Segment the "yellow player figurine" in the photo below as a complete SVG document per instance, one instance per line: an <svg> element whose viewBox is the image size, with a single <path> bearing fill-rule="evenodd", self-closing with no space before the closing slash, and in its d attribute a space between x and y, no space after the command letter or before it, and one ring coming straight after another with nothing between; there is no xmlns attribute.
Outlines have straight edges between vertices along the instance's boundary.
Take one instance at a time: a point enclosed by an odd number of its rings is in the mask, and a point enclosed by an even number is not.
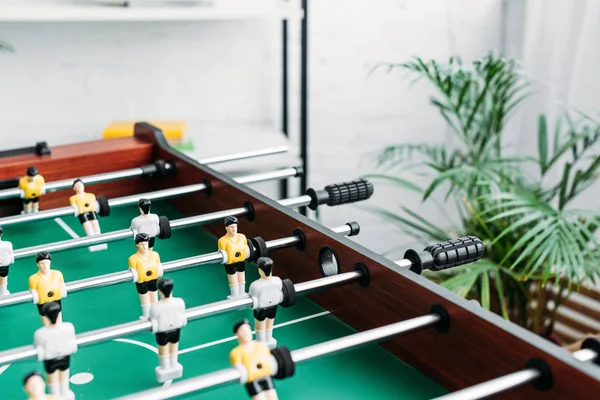
<svg viewBox="0 0 600 400"><path fill-rule="evenodd" d="M3 230L0 226L0 296L9 295L10 293L7 288L8 281L9 269L10 265L14 263L14 256L13 247L11 242L2 240Z"/></svg>
<svg viewBox="0 0 600 400"><path fill-rule="evenodd" d="M229 298L239 297L245 295L245 261L250 252L245 235L237 232L238 224L238 219L234 216L230 216L225 218L224 222L226 230L226 234L218 240L218 247L223 256L223 261L228 278L230 293Z"/></svg>
<svg viewBox="0 0 600 400"><path fill-rule="evenodd" d="M42 306L44 314L49 320L50 324L37 329L34 335L34 344L39 361L43 361L51 394L61 396L65 399L74 399L76 395L69 389L70 367L70 356L77 351L77 346L75 329L72 323L58 321L58 316L60 312L60 306L55 302L46 303Z"/></svg>
<svg viewBox="0 0 600 400"><path fill-rule="evenodd" d="M46 193L45 180L39 173L38 169L34 166L30 166L27 170L27 175L21 178L19 181L20 196L23 200L23 209L22 213L30 213L39 211L39 198Z"/></svg>
<svg viewBox="0 0 600 400"><path fill-rule="evenodd" d="M47 252L39 252L36 256L36 261L39 271L29 277L29 288L33 298L33 302L37 304L39 314L41 317L43 325L46 326L51 323L43 311L42 306L46 303L54 302L58 304L61 310L62 308L61 299L67 297L67 290L64 281L63 274L57 270L51 270L51 255ZM59 322L62 321L62 313L60 310L57 317Z"/></svg>
<svg viewBox="0 0 600 400"><path fill-rule="evenodd" d="M157 282L158 291L161 299L156 303L151 306L149 318L152 325L152 332L156 334L156 341L158 346L159 366L155 368L157 381L161 383L182 377L183 367L178 362L178 348L180 336L180 329L187 325L187 319L185 307L185 302L180 298L173 297L173 281L168 278L159 278Z"/></svg>
<svg viewBox="0 0 600 400"><path fill-rule="evenodd" d="M162 267L159 255L157 252L149 250L149 235L142 233L138 233L135 238L137 252L129 257L129 268L133 275L139 297L142 310L142 315L139 319L148 319L151 305L158 301L157 286L157 279L163 275Z"/></svg>
<svg viewBox="0 0 600 400"><path fill-rule="evenodd" d="M27 374L23 380L23 385L24 391L28 396L27 400L59 400L54 395L50 395L46 394L46 384L43 378L38 372L32 372Z"/></svg>
<svg viewBox="0 0 600 400"><path fill-rule="evenodd" d="M239 345L230 352L230 358L231 364L241 372L242 377L241 382L244 382L248 393L254 400L277 400L278 398L271 375L274 370L273 366L276 362L269 349L264 343L252 340L252 331L248 321L244 320L235 324L233 328L234 332L238 339Z"/></svg>
<svg viewBox="0 0 600 400"><path fill-rule="evenodd" d="M81 179L76 179L73 183L73 189L76 194L70 197L70 204L73 208L74 214L79 220L87 236L97 235L101 234L98 218L99 205L95 195L91 193L86 193L84 184ZM105 250L107 246L105 243L100 245L90 246L88 250L93 251Z"/></svg>

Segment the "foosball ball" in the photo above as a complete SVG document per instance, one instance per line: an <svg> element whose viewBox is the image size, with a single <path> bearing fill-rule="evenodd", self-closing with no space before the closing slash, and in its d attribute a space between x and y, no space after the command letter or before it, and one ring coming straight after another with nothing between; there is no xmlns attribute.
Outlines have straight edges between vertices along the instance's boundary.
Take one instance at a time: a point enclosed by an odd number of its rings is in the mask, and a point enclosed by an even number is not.
<svg viewBox="0 0 600 400"><path fill-rule="evenodd" d="M599 341L587 340L580 351L570 353L420 276L423 270L437 271L478 261L484 254L484 244L476 237L455 238L420 249L407 249L402 260L389 260L346 238L360 233L360 221L342 221L328 228L296 212L299 207L331 207L369 200L375 188L366 180L354 180L309 190L300 196L275 201L248 188L248 183L293 178L303 172L295 167L230 178L171 149L158 128L139 122L132 137L55 147L50 155L20 155L0 159L0 179L19 183L0 192L0 399L168 399L173 398L252 399L476 399L488 397L514 399L597 399L600 392Z"/></svg>

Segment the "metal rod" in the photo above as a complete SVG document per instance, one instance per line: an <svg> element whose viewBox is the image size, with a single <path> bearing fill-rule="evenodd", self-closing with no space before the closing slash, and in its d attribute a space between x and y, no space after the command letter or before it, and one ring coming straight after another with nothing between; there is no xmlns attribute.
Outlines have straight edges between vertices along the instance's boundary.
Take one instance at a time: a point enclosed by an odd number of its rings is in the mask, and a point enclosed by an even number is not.
<svg viewBox="0 0 600 400"><path fill-rule="evenodd" d="M80 178L86 185L123 179L140 176L142 176L145 172L143 168L134 168L130 169L93 175ZM72 187L73 182L76 178L68 179L50 182L46 183L46 191L51 192ZM17 188L0 190L0 200L11 198L20 197L21 190ZM169 169L171 168L170 164L165 164L165 168Z"/></svg>
<svg viewBox="0 0 600 400"><path fill-rule="evenodd" d="M170 221L170 226L173 231L178 229L185 228L197 225L201 225L222 220L223 219L228 216L235 216L240 217L245 216L249 212L248 208L244 207L241 207L232 209L219 211L195 216L188 217Z"/></svg>
<svg viewBox="0 0 600 400"><path fill-rule="evenodd" d="M298 363L315 359L320 357L353 349L360 346L378 342L403 334L411 332L435 325L442 318L436 314L430 314L385 326L354 334L322 343L306 347L298 350L292 351L291 355L294 362Z"/></svg>
<svg viewBox="0 0 600 400"><path fill-rule="evenodd" d="M129 229L110 232L98 235L88 236L51 243L39 245L14 250L14 258L19 259L35 255L41 251L56 252L88 246L101 243L108 243L124 239L133 239L133 231Z"/></svg>
<svg viewBox="0 0 600 400"><path fill-rule="evenodd" d="M138 320L131 322L91 331L77 335L77 345L81 347L104 342L114 339L151 330L151 322ZM187 309L185 317L190 321L228 312L252 308L252 299L248 296L237 299L229 299ZM354 271L331 277L322 278L294 285L297 295L305 295L346 284L354 283L360 279L363 274L359 271ZM0 353L0 365L26 360L37 356L34 347L29 345L6 351ZM110 275L125 274L124 272Z"/></svg>
<svg viewBox="0 0 600 400"><path fill-rule="evenodd" d="M461 390L437 398L434 400L462 400L479 399L496 394L498 394L533 381L541 376L541 373L535 369L527 369L517 372L498 378Z"/></svg>
<svg viewBox="0 0 600 400"><path fill-rule="evenodd" d="M235 181L241 184L254 183L266 181L279 179L283 179L296 176L298 175L298 169L292 167L288 168L280 169L277 170L249 175L233 178Z"/></svg>
<svg viewBox="0 0 600 400"><path fill-rule="evenodd" d="M203 375L199 377L180 381L165 388L153 389L121 397L115 400L160 400L173 398L187 394L209 389L214 389L229 384L239 382L242 376L239 369L231 367Z"/></svg>
<svg viewBox="0 0 600 400"><path fill-rule="evenodd" d="M410 268L412 265L411 261L407 259L402 259L400 260L394 262L394 263L401 267L406 268Z"/></svg>
<svg viewBox="0 0 600 400"><path fill-rule="evenodd" d="M289 151L288 146L278 146L269 148L214 157L198 160L201 164L215 164L257 157L282 153ZM87 185L107 182L141 176L148 172L143 168L139 167L130 169L87 176L79 178ZM63 189L71 188L73 181L77 178L71 178L57 181L49 182L45 184L47 192L52 192ZM0 200L20 197L21 190L15 187L10 189L0 190ZM171 163L165 163L165 169L168 170L172 168Z"/></svg>
<svg viewBox="0 0 600 400"><path fill-rule="evenodd" d="M90 345L105 342L117 338L151 330L151 322L148 320L138 320L132 322L104 328L83 333L76 336L76 340L78 347L82 347ZM24 360L21 358L17 358L13 357L12 362ZM0 365L4 360L0 354Z"/></svg>
<svg viewBox="0 0 600 400"><path fill-rule="evenodd" d="M108 243L126 239L133 239L133 232L130 228L97 235L87 236L46 244L38 245L20 249L14 250L14 258L19 259L36 255L39 251L57 252L95 245L95 244ZM219 221L228 216L236 216L240 217L245 215L250 211L245 207L214 212L170 221L170 226L172 230L176 230ZM280 204L285 205L290 204L292 208L298 207L302 205L309 204L311 200L309 196L304 195L294 198L286 199L279 202ZM275 248L283 244L284 247L287 239L280 239L283 241L274 243ZM343 232L337 232L347 235L351 227L347 226Z"/></svg>
<svg viewBox="0 0 600 400"><path fill-rule="evenodd" d="M108 200L109 206L114 207L126 205L137 204L140 198L146 198L151 200L168 198L196 192L204 191L207 187L205 183L196 184L133 195ZM10 225L26 222L30 222L65 216L74 214L72 207L62 207L33 213L0 218L0 226L4 227ZM295 168L287 168L278 170L261 173L242 176L233 178L239 183L246 184L286 178L296 176L298 172Z"/></svg>
<svg viewBox="0 0 600 400"><path fill-rule="evenodd" d="M305 193L308 187L308 175L309 171L308 164L308 159L309 155L308 148L308 0L302 0L301 5L303 12L303 17L301 23L301 43L300 66L300 155L302 162L303 174L300 179L300 193ZM299 211L302 215L307 215L307 211L306 207L301 207Z"/></svg>
<svg viewBox="0 0 600 400"><path fill-rule="evenodd" d="M139 194L131 195L117 198L109 199L108 203L110 207L115 207L127 205L137 204L140 198L145 198L151 200L164 199L197 192L201 192L207 189L207 185L204 182L199 184L196 184L177 187ZM66 207L69 211L67 215L72 214L73 211L71 207ZM32 216L36 214L28 214Z"/></svg>
<svg viewBox="0 0 600 400"><path fill-rule="evenodd" d="M246 309L252 306L252 301L250 297L245 297L238 299L230 299L212 303L192 308L186 311L187 320L192 320L200 318L204 318L228 312Z"/></svg>
<svg viewBox="0 0 600 400"><path fill-rule="evenodd" d="M281 127L283 133L286 138L289 138L289 126L288 119L289 115L288 96L288 22L285 18L282 22L282 76L281 89L282 87L281 110L282 114ZM280 181L280 192L279 194L280 198L288 198L288 180L286 179Z"/></svg>
<svg viewBox="0 0 600 400"><path fill-rule="evenodd" d="M271 245L270 249L274 249L273 250L277 249L290 247L300 243L300 239L296 236L291 236L293 237L288 237L284 238L276 239L270 241Z"/></svg>
<svg viewBox="0 0 600 400"><path fill-rule="evenodd" d="M294 198L285 199L278 202L282 205L289 207L297 207L306 205L310 204L311 200L310 196L306 195L302 195Z"/></svg>
<svg viewBox="0 0 600 400"><path fill-rule="evenodd" d="M257 157L277 154L289 152L288 146L278 146L269 148L251 151L243 152L222 156L207 158L198 160L199 163L208 165L209 164L216 164Z"/></svg>
<svg viewBox="0 0 600 400"><path fill-rule="evenodd" d="M288 118L289 114L288 99L288 21L284 19L282 22L282 88L281 109L282 113L281 118L281 127L283 134L287 137L289 137L289 127Z"/></svg>
<svg viewBox="0 0 600 400"><path fill-rule="evenodd" d="M383 341L400 335L430 327L437 323L440 319L439 315L432 314L373 329L292 351L291 355L294 363L300 363L321 357L346 351L362 346ZM175 383L168 387L147 390L118 398L118 400L162 400L206 389L211 389L225 384L239 382L241 378L240 371L232 367Z"/></svg>
<svg viewBox="0 0 600 400"><path fill-rule="evenodd" d="M128 270L120 272L112 273L70 282L66 284L67 292L70 295L74 292L113 285L128 282L134 282L133 274ZM164 273L176 271L213 263L220 263L224 260L221 252L217 251L216 252L162 263ZM24 291L0 297L0 307L5 307L30 302L34 299L30 292ZM296 235L291 237L266 241L267 250L273 251L285 247L289 247L298 243L300 239ZM335 232L346 235L349 234L349 230L345 224L331 229Z"/></svg>
<svg viewBox="0 0 600 400"><path fill-rule="evenodd" d="M534 381L540 377L541 373L537 369L529 368L475 385L437 398L434 400L475 400L502 393L506 391L514 389L523 385ZM587 362L595 360L598 356L596 352L590 349L583 349L573 353L573 356L580 361Z"/></svg>
<svg viewBox="0 0 600 400"><path fill-rule="evenodd" d="M295 284L295 290L297 294L307 295L308 294L319 291L325 286L329 288L339 286L358 281L363 276L362 272L357 270L327 277Z"/></svg>

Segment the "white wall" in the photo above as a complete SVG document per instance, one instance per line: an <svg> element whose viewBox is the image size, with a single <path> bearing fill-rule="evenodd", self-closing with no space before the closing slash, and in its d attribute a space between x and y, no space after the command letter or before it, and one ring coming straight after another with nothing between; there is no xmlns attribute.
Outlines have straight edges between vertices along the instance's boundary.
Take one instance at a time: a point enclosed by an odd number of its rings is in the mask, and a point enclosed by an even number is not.
<svg viewBox="0 0 600 400"><path fill-rule="evenodd" d="M95 138L108 122L117 119L185 119L207 123L270 123L277 125L279 121L279 22L216 22L212 23L187 23L9 24L0 24L0 39L15 45L17 54L0 56L0 136L3 148L29 144L36 140L48 140L51 145ZM446 143L451 139L443 121L428 104L430 88L422 85L408 86L411 79L400 71L367 73L376 62L402 62L414 55L429 58L447 59L450 55L459 55L466 60L482 56L491 49L498 49L501 43L502 0L452 0L395 0L361 1L310 1L309 24L310 184L317 187L341 180L354 178L374 170L369 158L387 144L418 141ZM322 210L322 222L328 226L353 220L360 222L364 231L356 240L381 253L399 245L401 249L418 244L375 217L354 207ZM417 207L420 199L378 186L372 203L394 211L399 203ZM295 22L290 26L291 76L298 74L299 25ZM297 137L297 81L293 80L291 95L293 137ZM422 206L421 212L443 220L441 211Z"/></svg>
<svg viewBox="0 0 600 400"><path fill-rule="evenodd" d="M16 47L15 55L0 55L0 114L2 121L0 132L4 147L30 144L32 140L46 139L53 144L98 138L103 128L115 119L180 119L209 123L258 123L273 119L277 115L279 56L272 51L280 41L277 22L236 22L226 22L90 23L38 23L0 24L0 38Z"/></svg>
<svg viewBox="0 0 600 400"><path fill-rule="evenodd" d="M399 143L450 143L451 136L443 120L429 104L430 87L425 84L408 87L414 77L398 69L390 72L379 70L367 76L371 67L379 62L404 62L415 56L445 60L458 54L465 60L481 57L490 50L498 50L500 44L501 22L501 1L425 1L395 1L361 2L327 1L312 2L311 16L311 137L310 141L312 173L311 182L317 186L333 181L355 177L375 170L371 159L383 146ZM397 251L390 255L400 259L407 246L422 246L418 242L378 218L355 207L323 210L323 222L328 225L344 220L355 219L361 223L364 232L357 240L380 253L395 247ZM430 205L421 206L419 197L408 192L377 185L372 204L397 212L400 205L408 206L443 224L449 224L445 214L455 215L452 209L442 211Z"/></svg>

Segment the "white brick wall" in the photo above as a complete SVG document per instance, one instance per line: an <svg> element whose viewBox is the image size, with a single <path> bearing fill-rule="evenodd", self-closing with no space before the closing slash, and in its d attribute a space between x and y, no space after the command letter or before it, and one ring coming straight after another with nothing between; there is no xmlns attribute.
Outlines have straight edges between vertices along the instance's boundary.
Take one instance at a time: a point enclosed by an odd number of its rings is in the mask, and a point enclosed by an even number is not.
<svg viewBox="0 0 600 400"><path fill-rule="evenodd" d="M0 55L0 133L3 148L25 145L38 140L47 140L52 144L94 139L109 121L117 119L184 119L215 124L223 121L239 123L279 123L280 41L279 22L255 22L39 24L0 24L0 39L13 44L17 49L17 55ZM429 88L420 84L408 89L409 79L400 70L387 74L382 70L367 76L370 67L381 61L404 61L414 55L444 59L457 54L468 60L500 46L501 0L432 0L428 1L406 0L352 1L310 1L309 73L310 85L310 184L319 187L337 181L354 178L374 170L368 158L386 144L419 141L447 143L451 138L443 122L428 104ZM381 253L397 245L403 249L416 243L369 214L352 207L323 210L323 222L330 226L357 219L362 225L362 233L356 240ZM298 100L297 90L299 23L290 23L292 136L297 137ZM419 198L378 186L371 203L392 210L399 204L417 207ZM437 218L443 214L434 207L419 207L422 212Z"/></svg>

